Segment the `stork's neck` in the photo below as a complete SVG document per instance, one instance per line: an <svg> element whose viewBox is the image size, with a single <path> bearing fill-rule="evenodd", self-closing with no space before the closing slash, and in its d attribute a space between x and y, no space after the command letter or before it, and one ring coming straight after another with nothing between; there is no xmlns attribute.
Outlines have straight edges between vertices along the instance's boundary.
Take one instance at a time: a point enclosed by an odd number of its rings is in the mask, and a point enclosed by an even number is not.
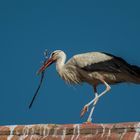
<svg viewBox="0 0 140 140"><path fill-rule="evenodd" d="M57 72L61 75L62 71L63 71L66 59L66 55L65 54L63 55L59 58L57 59L56 64L56 68Z"/></svg>

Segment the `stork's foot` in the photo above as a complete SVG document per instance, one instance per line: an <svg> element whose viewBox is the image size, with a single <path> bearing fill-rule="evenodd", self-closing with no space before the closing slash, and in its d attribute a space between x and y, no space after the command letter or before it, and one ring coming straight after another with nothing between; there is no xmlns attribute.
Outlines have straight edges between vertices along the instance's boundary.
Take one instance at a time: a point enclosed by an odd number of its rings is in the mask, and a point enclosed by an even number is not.
<svg viewBox="0 0 140 140"><path fill-rule="evenodd" d="M81 112L80 117L82 118L84 115L88 110L88 106L86 105L85 105Z"/></svg>
<svg viewBox="0 0 140 140"><path fill-rule="evenodd" d="M81 124L86 125L90 125L94 123L90 122L86 121L88 122L84 122Z"/></svg>

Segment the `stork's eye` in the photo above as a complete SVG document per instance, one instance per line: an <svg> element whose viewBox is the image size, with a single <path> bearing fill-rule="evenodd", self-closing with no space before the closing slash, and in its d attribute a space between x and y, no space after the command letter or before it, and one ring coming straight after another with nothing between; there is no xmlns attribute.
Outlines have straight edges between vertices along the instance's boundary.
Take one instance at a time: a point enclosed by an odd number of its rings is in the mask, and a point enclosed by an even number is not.
<svg viewBox="0 0 140 140"><path fill-rule="evenodd" d="M52 57L54 54L56 53L52 53Z"/></svg>

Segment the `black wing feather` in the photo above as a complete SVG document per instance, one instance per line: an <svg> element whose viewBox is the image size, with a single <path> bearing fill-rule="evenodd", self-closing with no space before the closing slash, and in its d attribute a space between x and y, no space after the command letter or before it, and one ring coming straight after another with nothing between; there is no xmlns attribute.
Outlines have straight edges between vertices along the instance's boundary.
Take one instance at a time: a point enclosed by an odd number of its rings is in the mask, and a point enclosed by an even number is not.
<svg viewBox="0 0 140 140"><path fill-rule="evenodd" d="M128 64L125 60L120 57L118 57L108 53L106 53L102 52L105 54L112 57L112 59L110 60L100 62L88 65L82 68L84 70L91 72L100 71L104 72L119 73L128 73L132 75L139 76L140 76L140 68L137 66Z"/></svg>
<svg viewBox="0 0 140 140"><path fill-rule="evenodd" d="M91 72L97 71L112 72L118 72L116 73L121 72L120 69L121 66L119 64L115 63L115 60L111 59L111 60L100 62L89 65L86 66L81 69Z"/></svg>

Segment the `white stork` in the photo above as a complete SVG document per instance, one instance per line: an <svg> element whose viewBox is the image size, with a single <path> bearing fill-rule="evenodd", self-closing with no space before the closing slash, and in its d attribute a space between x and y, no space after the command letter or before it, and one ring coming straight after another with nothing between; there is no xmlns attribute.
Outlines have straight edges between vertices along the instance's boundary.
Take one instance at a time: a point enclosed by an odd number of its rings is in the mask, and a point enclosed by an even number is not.
<svg viewBox="0 0 140 140"><path fill-rule="evenodd" d="M66 55L63 51L59 50L55 50L57 51L52 52L47 62L42 66L38 72L39 75L42 72L49 66L53 63L56 62L56 69L62 79L66 81L67 83L72 84L79 84L85 82L89 83L93 88L95 94L95 98L85 105L81 112L81 118L88 110L88 108L91 104L92 106L87 122L91 122L92 120L92 115L96 105L100 97L107 93L111 89L110 85L125 82L129 82L137 84L140 84L140 68L134 65L131 65L121 58L107 53L101 52L92 52L81 54L76 55L71 58L67 63L65 63L66 59ZM100 84L104 84L106 88L105 89L102 93L98 94L97 91L97 86Z"/></svg>

